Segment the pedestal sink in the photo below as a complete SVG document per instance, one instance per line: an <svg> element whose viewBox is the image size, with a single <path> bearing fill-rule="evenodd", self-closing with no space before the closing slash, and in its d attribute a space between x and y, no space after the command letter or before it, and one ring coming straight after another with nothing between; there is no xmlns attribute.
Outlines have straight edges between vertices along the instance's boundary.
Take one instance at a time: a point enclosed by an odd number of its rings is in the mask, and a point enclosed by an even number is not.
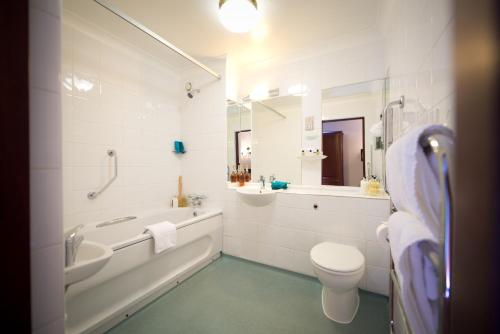
<svg viewBox="0 0 500 334"><path fill-rule="evenodd" d="M247 204L253 206L264 206L269 204L275 200L276 194L279 191L275 191L268 189L263 189L251 187L243 187L236 189L241 199Z"/></svg>
<svg viewBox="0 0 500 334"><path fill-rule="evenodd" d="M102 244L84 240L79 247L74 264L65 268L64 272L65 278L65 287L88 278L100 271L109 260L113 254L113 250L109 246Z"/></svg>

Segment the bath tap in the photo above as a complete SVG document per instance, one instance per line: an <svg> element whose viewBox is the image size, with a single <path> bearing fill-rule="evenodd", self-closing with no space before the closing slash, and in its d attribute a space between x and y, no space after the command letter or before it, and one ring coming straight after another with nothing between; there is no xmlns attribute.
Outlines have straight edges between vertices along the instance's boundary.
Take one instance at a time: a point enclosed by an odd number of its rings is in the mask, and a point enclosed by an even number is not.
<svg viewBox="0 0 500 334"><path fill-rule="evenodd" d="M265 178L262 174L259 179L260 187L261 191L263 189L265 189Z"/></svg>
<svg viewBox="0 0 500 334"><path fill-rule="evenodd" d="M193 208L197 208L201 207L202 203L202 200L206 199L206 196L204 195L190 194L187 196Z"/></svg>
<svg viewBox="0 0 500 334"><path fill-rule="evenodd" d="M78 233L83 227L83 225L79 225L66 232L65 235L65 267L68 267L74 264L78 250L78 249L82 242L84 237Z"/></svg>

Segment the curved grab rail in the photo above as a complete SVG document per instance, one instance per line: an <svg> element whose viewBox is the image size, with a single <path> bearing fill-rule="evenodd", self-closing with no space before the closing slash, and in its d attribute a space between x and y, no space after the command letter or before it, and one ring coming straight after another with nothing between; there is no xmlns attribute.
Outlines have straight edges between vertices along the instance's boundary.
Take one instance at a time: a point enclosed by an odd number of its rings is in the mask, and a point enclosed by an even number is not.
<svg viewBox="0 0 500 334"><path fill-rule="evenodd" d="M114 182L118 175L118 164L117 155L116 151L111 149L107 151L107 155L110 157L114 158L114 174L113 176L100 190L87 193L87 197L88 199L92 200L96 198L103 192Z"/></svg>

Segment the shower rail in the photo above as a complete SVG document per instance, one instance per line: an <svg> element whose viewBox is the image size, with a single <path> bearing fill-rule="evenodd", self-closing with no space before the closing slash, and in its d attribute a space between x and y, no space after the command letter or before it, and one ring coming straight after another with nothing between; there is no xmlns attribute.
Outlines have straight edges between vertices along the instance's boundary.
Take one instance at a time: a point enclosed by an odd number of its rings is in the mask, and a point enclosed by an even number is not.
<svg viewBox="0 0 500 334"><path fill-rule="evenodd" d="M192 63L201 68L217 79L221 79L221 75L202 63L171 43L159 35L142 24L126 14L114 6L102 0L93 0L98 4L104 8L138 29L151 37L158 42L181 56Z"/></svg>
<svg viewBox="0 0 500 334"><path fill-rule="evenodd" d="M103 192L115 181L118 176L118 165L117 154L115 150L108 150L107 153L108 156L114 158L114 174L113 176L100 190L87 193L87 197L88 199L92 200L96 198Z"/></svg>

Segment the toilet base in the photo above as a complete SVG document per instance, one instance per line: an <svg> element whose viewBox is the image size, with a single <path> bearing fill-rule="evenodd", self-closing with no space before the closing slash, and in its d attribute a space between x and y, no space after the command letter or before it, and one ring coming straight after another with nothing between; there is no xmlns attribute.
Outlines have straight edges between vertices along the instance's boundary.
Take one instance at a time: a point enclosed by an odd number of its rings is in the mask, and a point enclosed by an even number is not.
<svg viewBox="0 0 500 334"><path fill-rule="evenodd" d="M322 305L323 311L326 317L338 323L347 324L352 322L358 310L359 304L359 297L357 288L347 291L341 293L337 293L323 286L322 293Z"/></svg>

